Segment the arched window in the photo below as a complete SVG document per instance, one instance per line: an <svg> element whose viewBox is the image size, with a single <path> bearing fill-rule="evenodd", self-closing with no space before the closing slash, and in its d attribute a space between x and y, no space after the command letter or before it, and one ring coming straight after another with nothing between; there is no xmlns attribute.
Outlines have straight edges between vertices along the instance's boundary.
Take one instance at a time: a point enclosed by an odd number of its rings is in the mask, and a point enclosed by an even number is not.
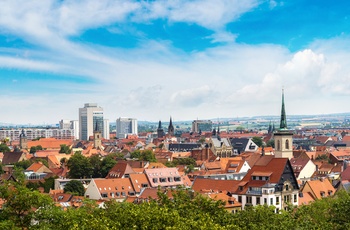
<svg viewBox="0 0 350 230"><path fill-rule="evenodd" d="M289 142L288 138L285 142L285 148L288 149L289 149Z"/></svg>
<svg viewBox="0 0 350 230"><path fill-rule="evenodd" d="M277 142L277 150L281 150L280 141L279 139Z"/></svg>

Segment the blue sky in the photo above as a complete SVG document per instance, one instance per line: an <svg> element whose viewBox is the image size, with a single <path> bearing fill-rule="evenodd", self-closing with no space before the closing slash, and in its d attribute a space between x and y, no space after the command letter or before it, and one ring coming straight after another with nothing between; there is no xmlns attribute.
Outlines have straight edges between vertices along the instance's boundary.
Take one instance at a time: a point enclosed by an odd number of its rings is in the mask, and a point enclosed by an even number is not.
<svg viewBox="0 0 350 230"><path fill-rule="evenodd" d="M38 1L10 0L0 2L0 78L2 85L3 110L0 114L0 123L35 124L56 123L61 119L78 119L78 108L89 102L97 103L104 108L106 118L115 121L117 117L134 117L140 120L156 121L160 119L168 121L170 116L175 120L181 120L264 115L278 115L280 110L281 90L284 86L287 114L323 114L343 112L350 112L350 106L346 106L350 95L350 45L350 4L344 0L334 1L318 0L271 1L248 0L186 0L152 1L112 0L60 1L56 0Z"/></svg>

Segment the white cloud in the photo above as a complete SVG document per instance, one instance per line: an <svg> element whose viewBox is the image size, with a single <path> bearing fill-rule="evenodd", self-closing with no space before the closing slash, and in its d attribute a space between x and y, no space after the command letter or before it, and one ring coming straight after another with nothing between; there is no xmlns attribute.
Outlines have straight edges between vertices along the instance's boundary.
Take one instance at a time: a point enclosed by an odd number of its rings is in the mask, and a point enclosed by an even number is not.
<svg viewBox="0 0 350 230"><path fill-rule="evenodd" d="M172 94L170 98L170 102L181 106L182 107L190 107L194 108L204 103L209 103L214 95L214 90L213 90L207 85L205 85L200 87L196 88L187 89L178 91Z"/></svg>
<svg viewBox="0 0 350 230"><path fill-rule="evenodd" d="M240 17L239 16L257 6L260 1L254 0L245 1L233 0L218 0L214 1L208 0L196 0L192 1L180 0L174 0L170 1L155 1L145 5L149 12L149 19L158 18L167 18L171 22L179 22L194 23L207 28L215 30L221 29L228 23Z"/></svg>

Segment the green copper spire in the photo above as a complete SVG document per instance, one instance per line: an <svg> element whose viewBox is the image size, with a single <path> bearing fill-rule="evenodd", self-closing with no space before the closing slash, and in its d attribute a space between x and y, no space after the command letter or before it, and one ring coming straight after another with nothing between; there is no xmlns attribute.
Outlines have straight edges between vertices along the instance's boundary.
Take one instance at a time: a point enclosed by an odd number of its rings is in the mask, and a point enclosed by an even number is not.
<svg viewBox="0 0 350 230"><path fill-rule="evenodd" d="M282 89L282 101L281 116L280 125L280 129L287 129L286 113L285 112L284 96L284 89Z"/></svg>

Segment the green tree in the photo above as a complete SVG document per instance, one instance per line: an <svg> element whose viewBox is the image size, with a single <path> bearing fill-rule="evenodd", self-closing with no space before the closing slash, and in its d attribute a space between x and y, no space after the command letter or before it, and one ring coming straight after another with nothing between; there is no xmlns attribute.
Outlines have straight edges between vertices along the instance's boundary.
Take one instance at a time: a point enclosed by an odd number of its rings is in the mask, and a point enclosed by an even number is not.
<svg viewBox="0 0 350 230"><path fill-rule="evenodd" d="M53 176L46 178L45 177L44 182L40 182L40 186L44 188L44 192L47 193L49 193L50 189L54 189L55 178L56 179L58 178L56 177L51 177Z"/></svg>
<svg viewBox="0 0 350 230"><path fill-rule="evenodd" d="M84 196L85 190L83 185L80 181L76 180L72 180L68 182L67 183L64 188L64 192L67 193L69 193L80 196Z"/></svg>
<svg viewBox="0 0 350 230"><path fill-rule="evenodd" d="M63 145L60 145L60 149L59 153L61 153L70 154L71 152L71 151L70 147L65 144L61 144Z"/></svg>
<svg viewBox="0 0 350 230"><path fill-rule="evenodd" d="M262 146L263 142L261 137L254 136L256 137L252 137L252 141L257 145L260 147Z"/></svg>
<svg viewBox="0 0 350 230"><path fill-rule="evenodd" d="M76 153L68 160L67 165L70 171L69 172L69 177L72 178L78 179L81 178L88 178L92 177L93 173L93 168L89 160L89 159L78 153Z"/></svg>
<svg viewBox="0 0 350 230"><path fill-rule="evenodd" d="M3 143L1 144L0 145L0 152L4 152L2 153L6 152L10 152L10 148L5 144Z"/></svg>
<svg viewBox="0 0 350 230"><path fill-rule="evenodd" d="M89 160L91 165L93 169L93 172L92 177L95 178L100 178L102 177L101 172L101 167L102 163L101 158L99 155L94 155L89 158Z"/></svg>
<svg viewBox="0 0 350 230"><path fill-rule="evenodd" d="M275 146L275 144L274 139L269 139L271 140L267 141L266 146L269 147L270 147L274 148Z"/></svg>
<svg viewBox="0 0 350 230"><path fill-rule="evenodd" d="M136 150L132 152L131 152L130 156L132 159L137 158L135 159L139 159L141 155L141 151L140 150Z"/></svg>
<svg viewBox="0 0 350 230"><path fill-rule="evenodd" d="M0 186L0 197L5 200L5 202L2 207L2 211L0 214L0 222L5 222L9 225L14 225L23 229L28 229L31 225L32 221L36 214L36 210L39 208L47 208L53 205L53 203L50 197L42 194L37 191L32 191L21 184L14 182L7 182Z"/></svg>
<svg viewBox="0 0 350 230"><path fill-rule="evenodd" d="M108 155L102 160L101 165L101 176L102 178L106 177L108 173L114 166L117 162L114 158L115 158L117 154L111 154L109 155Z"/></svg>
<svg viewBox="0 0 350 230"><path fill-rule="evenodd" d="M31 167L32 163L30 160L21 160L23 161L16 162L14 165L15 167L20 168L24 170L26 170L30 165Z"/></svg>
<svg viewBox="0 0 350 230"><path fill-rule="evenodd" d="M142 151L140 155L139 160L152 162L156 162L157 161L155 157L155 155L152 150L146 150Z"/></svg>
<svg viewBox="0 0 350 230"><path fill-rule="evenodd" d="M37 151L39 150L43 150L42 146L40 145L36 145L38 146L32 146L30 149L30 153L33 154Z"/></svg>

